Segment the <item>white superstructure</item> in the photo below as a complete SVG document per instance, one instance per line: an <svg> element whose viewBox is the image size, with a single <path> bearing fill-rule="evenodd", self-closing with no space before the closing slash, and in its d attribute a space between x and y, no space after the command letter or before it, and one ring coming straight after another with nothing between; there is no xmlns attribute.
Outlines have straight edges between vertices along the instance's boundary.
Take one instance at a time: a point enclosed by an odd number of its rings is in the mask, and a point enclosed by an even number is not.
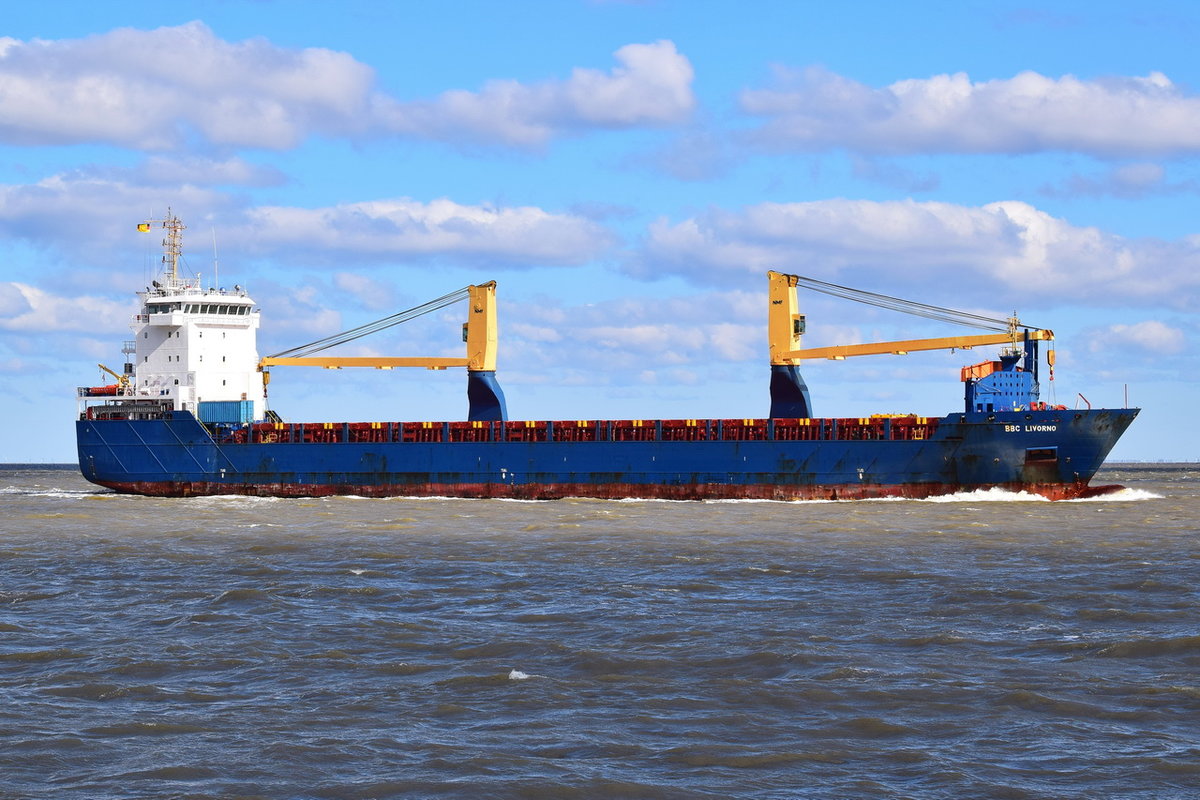
<svg viewBox="0 0 1200 800"><path fill-rule="evenodd" d="M263 419L266 410L263 377L258 368L256 334L261 317L252 300L239 285L231 291L218 288L201 288L199 278L185 279L178 274L183 224L168 211L167 218L139 224L139 231L149 231L152 224L160 224L166 232L164 240L163 274L144 291L137 293L142 306L132 320L133 342L126 345L128 387L122 387L122 395L170 402L173 410L187 410L200 416L200 403L249 401L249 420Z"/></svg>

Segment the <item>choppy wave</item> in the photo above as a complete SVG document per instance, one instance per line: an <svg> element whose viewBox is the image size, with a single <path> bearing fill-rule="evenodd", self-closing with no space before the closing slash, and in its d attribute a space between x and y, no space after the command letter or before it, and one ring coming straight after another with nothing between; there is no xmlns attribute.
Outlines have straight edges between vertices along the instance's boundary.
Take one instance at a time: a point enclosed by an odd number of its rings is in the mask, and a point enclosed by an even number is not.
<svg viewBox="0 0 1200 800"><path fill-rule="evenodd" d="M1148 500L1157 500L1164 499L1166 495L1143 489L1124 487L1117 491L1092 497L1069 500L1065 502L1132 502Z"/></svg>
<svg viewBox="0 0 1200 800"><path fill-rule="evenodd" d="M994 489L922 500L482 502L458 499L398 498L375 502L229 496L175 500L94 494L78 475L7 476L0 541L0 769L4 796L23 797L503 797L778 798L782 797L929 798L1071 796L1180 800L1194 795L1200 647L1195 621L1200 555L1195 518L1200 483L1148 469L1115 476L1132 488L1076 504Z"/></svg>
<svg viewBox="0 0 1200 800"><path fill-rule="evenodd" d="M289 498L236 494L221 494L219 495L208 495L177 498L169 498L169 502L202 506L223 504L232 505L245 505L249 506L282 502ZM313 498L298 498L304 500L309 500Z"/></svg>
<svg viewBox="0 0 1200 800"><path fill-rule="evenodd" d="M930 497L922 499L918 502L935 503L990 502L1052 502L1043 496L1024 491L1014 491L993 487L986 489L980 489Z"/></svg>
<svg viewBox="0 0 1200 800"><path fill-rule="evenodd" d="M0 487L0 495L15 495L33 497L52 497L72 499L102 494L115 494L111 490L99 487L92 489L76 489L46 488L10 485L6 487Z"/></svg>

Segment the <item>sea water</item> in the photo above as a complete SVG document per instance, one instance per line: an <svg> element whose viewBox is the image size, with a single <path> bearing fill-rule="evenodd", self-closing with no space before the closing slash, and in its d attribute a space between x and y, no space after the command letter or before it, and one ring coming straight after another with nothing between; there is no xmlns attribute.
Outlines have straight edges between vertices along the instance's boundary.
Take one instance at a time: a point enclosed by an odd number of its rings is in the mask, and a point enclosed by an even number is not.
<svg viewBox="0 0 1200 800"><path fill-rule="evenodd" d="M67 470L12 468L0 476L0 798L1194 798L1200 793L1200 468L1196 464L1111 466L1094 481L1130 487L1100 499L1058 503L1000 491L927 500L827 502L500 501L443 499L146 498L111 494Z"/></svg>

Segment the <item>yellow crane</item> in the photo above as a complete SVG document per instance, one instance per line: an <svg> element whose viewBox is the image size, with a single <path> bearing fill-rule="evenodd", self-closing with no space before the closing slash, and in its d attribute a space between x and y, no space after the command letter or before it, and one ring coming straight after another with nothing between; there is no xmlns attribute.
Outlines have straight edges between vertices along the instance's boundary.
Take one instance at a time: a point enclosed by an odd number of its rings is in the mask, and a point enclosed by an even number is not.
<svg viewBox="0 0 1200 800"><path fill-rule="evenodd" d="M469 420L476 421L508 419L503 393L495 378L497 345L496 281L472 285L414 308L306 345L261 358L258 367L263 374L264 388L270 381L270 368L274 366L315 366L330 369L349 367L369 367L386 370L398 367L421 367L438 370L454 367L466 367L468 375ZM468 318L463 325L463 340L466 345L465 357L404 357L376 356L370 357L318 356L314 353L370 334L447 306L464 298L469 301Z"/></svg>
<svg viewBox="0 0 1200 800"><path fill-rule="evenodd" d="M836 285L801 276L769 271L769 296L768 319L771 372L771 418L809 417L813 414L810 393L799 370L801 361L817 359L843 360L849 357L882 354L906 354L910 352L944 349L966 349L989 345L1007 345L998 360L962 368L962 379L966 385L965 407L968 411L1007 407L1031 407L1038 402L1037 365L1038 341L1054 341L1054 332L1025 325L1014 315L1003 319L948 309ZM801 341L805 331L805 317L799 313L797 290L799 286L836 297L955 324L991 329L992 333L810 348L801 347ZM998 371L1021 376L999 382L989 376ZM1047 358L1053 380L1054 350L1048 350ZM1024 358L1024 374L1016 364Z"/></svg>
<svg viewBox="0 0 1200 800"><path fill-rule="evenodd" d="M391 369L395 367L421 367L438 370L453 367L465 367L470 371L494 371L496 367L496 352L498 339L496 317L495 280L485 284L468 286L465 290L469 301L468 321L463 325L466 354L464 358L446 357L394 357L294 356L279 354L260 358L259 369L265 371L274 366L315 366L333 369L348 367L373 367L379 369ZM326 339L284 352L310 351L328 341ZM383 320L362 328L374 327L360 335L380 330L391 325L379 325ZM344 333L328 339L343 337L339 343L359 337L346 338ZM355 329L345 334L355 333L361 329Z"/></svg>
<svg viewBox="0 0 1200 800"><path fill-rule="evenodd" d="M130 384L129 376L117 372L103 364L96 364L100 369L116 378L119 390L123 391L128 389Z"/></svg>
<svg viewBox="0 0 1200 800"><path fill-rule="evenodd" d="M882 354L906 354L910 352L944 349L970 349L977 346L1007 344L1016 350L1025 339L1040 341L1054 341L1053 331L1024 327L1016 316L1006 319L1006 332L960 336L905 340L814 348L800 348L801 336L805 330L804 317L797 311L796 287L802 281L811 280L769 270L770 300L768 317L771 365L797 365L800 361L816 359L843 360L847 357Z"/></svg>

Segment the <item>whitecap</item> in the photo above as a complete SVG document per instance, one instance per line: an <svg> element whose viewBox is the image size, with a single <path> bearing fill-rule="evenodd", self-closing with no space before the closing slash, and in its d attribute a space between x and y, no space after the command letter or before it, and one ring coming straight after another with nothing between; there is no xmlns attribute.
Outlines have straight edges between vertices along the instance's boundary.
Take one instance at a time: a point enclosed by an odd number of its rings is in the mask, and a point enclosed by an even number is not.
<svg viewBox="0 0 1200 800"><path fill-rule="evenodd" d="M1092 497L1075 499L1067 502L1115 502L1138 501L1157 499L1163 499L1164 495L1141 489L1123 488L1117 491Z"/></svg>
<svg viewBox="0 0 1200 800"><path fill-rule="evenodd" d="M1051 502L1047 497L1024 491L1013 491L996 487L986 488L929 497L920 499L920 502L943 503L970 502Z"/></svg>

